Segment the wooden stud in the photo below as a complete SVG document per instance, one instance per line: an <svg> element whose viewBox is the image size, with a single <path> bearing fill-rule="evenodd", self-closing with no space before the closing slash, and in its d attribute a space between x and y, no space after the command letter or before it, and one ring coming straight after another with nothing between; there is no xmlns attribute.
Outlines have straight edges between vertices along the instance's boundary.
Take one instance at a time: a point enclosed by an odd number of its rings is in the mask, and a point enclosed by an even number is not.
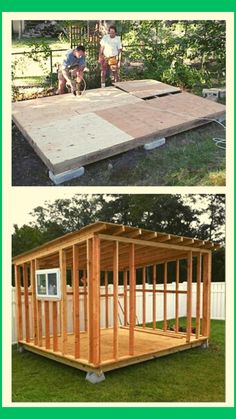
<svg viewBox="0 0 236 419"><path fill-rule="evenodd" d="M50 327L49 310L49 301L44 301L44 305L45 323L45 345L46 349L50 349Z"/></svg>
<svg viewBox="0 0 236 419"><path fill-rule="evenodd" d="M153 328L155 331L156 327L156 265L153 265Z"/></svg>
<svg viewBox="0 0 236 419"><path fill-rule="evenodd" d="M53 301L53 335L53 351L56 352L58 351L58 333L57 326L58 328L58 323L57 318L58 320L57 309L58 303L55 301Z"/></svg>
<svg viewBox="0 0 236 419"><path fill-rule="evenodd" d="M89 312L88 321L89 325L88 329L89 333L89 362L95 365L99 365L101 357L100 340L100 239L96 234L93 239L89 239L87 244L88 276L88 296Z"/></svg>
<svg viewBox="0 0 236 419"><path fill-rule="evenodd" d="M201 288L202 262L202 257L201 252L197 257L197 275L196 294L196 339L198 339L200 335L200 314L201 296Z"/></svg>
<svg viewBox="0 0 236 419"><path fill-rule="evenodd" d="M143 267L142 270L142 320L143 328L147 327L146 326L146 267Z"/></svg>
<svg viewBox="0 0 236 419"><path fill-rule="evenodd" d="M42 344L42 301L40 300L39 299L37 304L38 308L37 312L38 316L38 344L41 348Z"/></svg>
<svg viewBox="0 0 236 419"><path fill-rule="evenodd" d="M25 262L23 265L23 274L24 292L24 299L25 317L25 339L27 343L30 342L30 329L29 310L29 303L28 284L28 266Z"/></svg>
<svg viewBox="0 0 236 419"><path fill-rule="evenodd" d="M93 363L93 313L92 309L94 300L93 291L94 293L93 286L93 267L92 260L93 246L92 239L88 239L87 242L87 279L88 301L88 336L89 342L88 353L88 357L89 363Z"/></svg>
<svg viewBox="0 0 236 419"><path fill-rule="evenodd" d="M129 274L130 272L129 279L129 355L134 355L134 332L136 312L135 303L135 290L136 286L135 269L135 251L134 244L132 243L130 244L129 259Z"/></svg>
<svg viewBox="0 0 236 419"><path fill-rule="evenodd" d="M93 306L93 324L94 332L93 337L94 335L93 346L93 361L94 365L99 365L101 361L101 348L100 325L100 240L98 235L94 235L93 242L93 262L94 266L93 275L94 299Z"/></svg>
<svg viewBox="0 0 236 419"><path fill-rule="evenodd" d="M66 254L64 249L61 249L59 252L60 278L61 276L61 325L62 347L62 353L63 355L67 353L67 294L66 273Z"/></svg>
<svg viewBox="0 0 236 419"><path fill-rule="evenodd" d="M117 241L114 242L113 255L113 357L116 361L118 358L118 288L119 266L119 245Z"/></svg>
<svg viewBox="0 0 236 419"><path fill-rule="evenodd" d="M18 341L22 341L23 339L23 332L22 313L22 308L21 289L21 285L20 270L20 266L15 265L15 279L16 287L17 303L16 301L17 309L17 331Z"/></svg>
<svg viewBox="0 0 236 419"><path fill-rule="evenodd" d="M176 262L176 283L175 306L175 332L178 333L179 329L179 259L177 259Z"/></svg>
<svg viewBox="0 0 236 419"><path fill-rule="evenodd" d="M192 327L192 251L189 251L187 255L187 327L186 342L189 343L191 339Z"/></svg>
<svg viewBox="0 0 236 419"><path fill-rule="evenodd" d="M210 337L211 325L211 285L212 267L212 254L211 251L208 255L208 302L207 319L207 329L208 337Z"/></svg>
<svg viewBox="0 0 236 419"><path fill-rule="evenodd" d="M84 330L87 331L88 329L88 295L88 275L86 271L86 270L83 271L84 285L84 305Z"/></svg>
<svg viewBox="0 0 236 419"><path fill-rule="evenodd" d="M202 335L208 337L209 337L210 329L210 293L211 271L211 255L210 253L208 254L203 256L203 305L202 310L203 314L202 319Z"/></svg>
<svg viewBox="0 0 236 419"><path fill-rule="evenodd" d="M108 328L109 326L109 307L108 303L109 305L108 294L108 273L109 272L105 271L105 327Z"/></svg>
<svg viewBox="0 0 236 419"><path fill-rule="evenodd" d="M73 296L74 318L74 355L75 359L80 357L80 303L79 298L80 300L79 289L79 249L77 245L73 245Z"/></svg>
<svg viewBox="0 0 236 419"><path fill-rule="evenodd" d="M35 268L35 260L31 260L30 265L31 288L32 292L32 301L33 321L33 332L34 344L37 345L38 345L38 337L37 318L37 311L36 292L36 287Z"/></svg>
<svg viewBox="0 0 236 419"><path fill-rule="evenodd" d="M128 272L126 269L123 273L123 277L124 291L124 325L127 326L128 324L127 307L128 303L127 292L127 284L128 276Z"/></svg>
<svg viewBox="0 0 236 419"><path fill-rule="evenodd" d="M36 298L36 302L37 318L37 328L38 342L38 346L41 347L42 347L42 300ZM39 269L40 265L39 264L39 260L37 259L35 259L35 271ZM36 288L37 286L37 281L36 283ZM35 276L35 280L36 282L36 278Z"/></svg>
<svg viewBox="0 0 236 419"><path fill-rule="evenodd" d="M163 299L163 330L166 331L167 331L168 324L167 323L167 262L165 262L164 265L164 290Z"/></svg>

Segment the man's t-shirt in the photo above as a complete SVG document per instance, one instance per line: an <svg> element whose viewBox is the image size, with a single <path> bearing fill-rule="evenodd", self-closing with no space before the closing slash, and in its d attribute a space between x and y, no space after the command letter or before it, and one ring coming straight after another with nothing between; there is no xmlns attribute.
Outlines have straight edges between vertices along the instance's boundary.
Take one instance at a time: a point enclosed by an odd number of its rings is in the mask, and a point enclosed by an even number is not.
<svg viewBox="0 0 236 419"><path fill-rule="evenodd" d="M71 66L80 66L85 65L85 56L78 58L73 54L73 49L67 51L64 59L62 64L62 68L67 68Z"/></svg>
<svg viewBox="0 0 236 419"><path fill-rule="evenodd" d="M115 36L114 38L111 38L109 34L108 35L104 35L100 43L101 47L104 47L103 53L105 57L109 58L110 57L116 56L119 54L119 50L123 48L122 47L121 41L119 36Z"/></svg>

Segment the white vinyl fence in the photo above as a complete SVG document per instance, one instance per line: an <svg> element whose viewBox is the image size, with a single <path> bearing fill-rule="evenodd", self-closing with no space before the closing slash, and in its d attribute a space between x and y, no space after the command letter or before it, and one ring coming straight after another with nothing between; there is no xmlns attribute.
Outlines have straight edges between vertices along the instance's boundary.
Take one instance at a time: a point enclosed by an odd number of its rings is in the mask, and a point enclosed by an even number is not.
<svg viewBox="0 0 236 419"><path fill-rule="evenodd" d="M211 283L211 319L225 320L225 282L220 283ZM16 313L16 291L14 287L12 287L12 343L17 343ZM150 293L146 291L146 322L152 322L152 304L153 300L152 289L152 285L146 283L146 290L150 289ZM140 292L136 291L136 322L142 324L142 285L137 285L136 289L140 289ZM175 319L175 294L167 294L167 319ZM68 316L67 322L68 332L73 332L73 326L72 294L68 294L68 298L67 302L68 306L67 310ZM158 293L156 303L157 310L156 315L156 320L163 320L163 293ZM186 316L187 300L187 294L179 294L179 317ZM192 316L196 317L196 283L192 283ZM120 295L118 309L119 323L123 325L124 319L123 310L124 298ZM101 327L105 327L105 297L101 297L101 308L100 319ZM109 322L109 326L112 326L113 322L113 297L108 297ZM80 325L82 331L84 327L84 318L83 295L80 299ZM32 335L32 311L31 296L29 296L30 325L31 337ZM179 290L187 291L187 282L179 283ZM168 290L175 290L175 282L168 284ZM108 293L112 295L113 289L113 285L109 285ZM119 293L123 293L123 286L119 286ZM101 294L105 294L105 288L101 286ZM22 308L24 313L24 297L22 297ZM44 318L42 318L43 330L44 335ZM163 289L163 285L158 285L158 289ZM50 334L52 331L52 323L50 326ZM24 314L23 316L23 329L24 331ZM44 307L42 310L42 314L44 317ZM72 290L69 286L67 290ZM52 316L50 312L50 320Z"/></svg>

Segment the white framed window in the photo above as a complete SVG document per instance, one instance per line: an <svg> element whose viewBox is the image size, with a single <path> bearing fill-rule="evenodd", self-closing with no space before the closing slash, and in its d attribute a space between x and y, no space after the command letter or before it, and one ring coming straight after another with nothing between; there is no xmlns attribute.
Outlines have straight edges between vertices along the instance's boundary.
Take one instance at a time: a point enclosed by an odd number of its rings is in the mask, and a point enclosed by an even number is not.
<svg viewBox="0 0 236 419"><path fill-rule="evenodd" d="M48 269L36 270L36 297L39 299L60 299L61 297L60 275L60 271L59 267L54 269Z"/></svg>

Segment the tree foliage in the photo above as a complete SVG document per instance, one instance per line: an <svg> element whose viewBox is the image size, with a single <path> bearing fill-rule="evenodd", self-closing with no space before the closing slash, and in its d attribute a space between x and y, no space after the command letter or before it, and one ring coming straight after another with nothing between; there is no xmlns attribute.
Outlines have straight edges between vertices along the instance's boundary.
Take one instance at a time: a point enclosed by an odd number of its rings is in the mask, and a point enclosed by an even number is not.
<svg viewBox="0 0 236 419"><path fill-rule="evenodd" d="M225 203L223 195L191 195L187 198L181 195L147 194L140 195L136 194L110 195L76 195L69 199L58 199L53 202L47 202L42 206L36 207L31 213L33 220L30 224L19 227L15 224L12 242L14 256L70 232L75 231L91 223L98 221L104 221L133 226L173 234L199 238L206 240L217 240L224 244ZM213 254L214 260L213 280L222 280L224 276L224 249L221 249Z"/></svg>
<svg viewBox="0 0 236 419"><path fill-rule="evenodd" d="M126 55L135 60L142 60L144 64L144 75L159 80L164 81L181 86L191 88L196 84L211 84L221 79L225 70L225 59L226 55L225 46L225 21L213 20L207 21L180 21L178 20L174 21L122 21L123 43L128 46Z"/></svg>

